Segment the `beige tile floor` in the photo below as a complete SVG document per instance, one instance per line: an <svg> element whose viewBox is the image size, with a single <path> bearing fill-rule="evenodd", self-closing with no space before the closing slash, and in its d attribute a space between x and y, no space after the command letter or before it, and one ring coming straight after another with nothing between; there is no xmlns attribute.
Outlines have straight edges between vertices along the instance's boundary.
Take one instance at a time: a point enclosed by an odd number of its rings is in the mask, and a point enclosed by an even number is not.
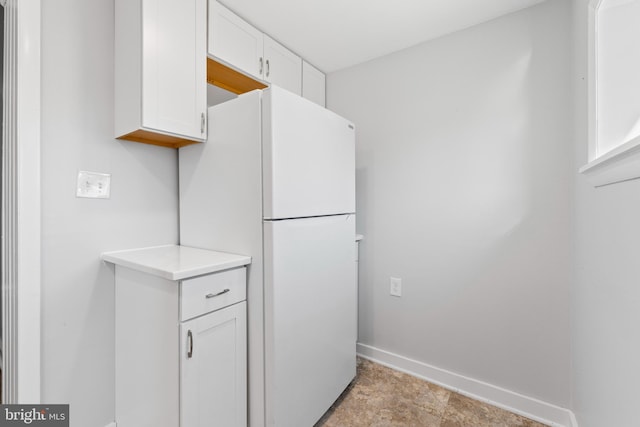
<svg viewBox="0 0 640 427"><path fill-rule="evenodd" d="M348 388L318 423L314 427L460 427L544 427L544 425L520 416L472 399L406 374L358 357L357 377Z"/></svg>

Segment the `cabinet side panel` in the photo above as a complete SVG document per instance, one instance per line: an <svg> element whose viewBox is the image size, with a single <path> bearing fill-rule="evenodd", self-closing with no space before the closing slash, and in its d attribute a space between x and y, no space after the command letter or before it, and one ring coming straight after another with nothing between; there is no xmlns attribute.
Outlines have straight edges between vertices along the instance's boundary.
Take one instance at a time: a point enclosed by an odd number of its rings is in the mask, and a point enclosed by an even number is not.
<svg viewBox="0 0 640 427"><path fill-rule="evenodd" d="M139 129L141 122L141 94L142 46L141 19L142 5L141 0L115 0L115 97L114 101L115 109L115 138Z"/></svg>
<svg viewBox="0 0 640 427"><path fill-rule="evenodd" d="M115 413L118 427L175 427L179 425L179 356L178 283L116 265L115 306L116 310L115 383Z"/></svg>
<svg viewBox="0 0 640 427"><path fill-rule="evenodd" d="M262 426L264 422L263 339L262 230L262 195L260 91L253 91L209 109L209 138L206 143L179 148L180 201L180 241L182 245L250 255L253 261L247 270L247 293L249 345L249 403L250 423L252 427Z"/></svg>

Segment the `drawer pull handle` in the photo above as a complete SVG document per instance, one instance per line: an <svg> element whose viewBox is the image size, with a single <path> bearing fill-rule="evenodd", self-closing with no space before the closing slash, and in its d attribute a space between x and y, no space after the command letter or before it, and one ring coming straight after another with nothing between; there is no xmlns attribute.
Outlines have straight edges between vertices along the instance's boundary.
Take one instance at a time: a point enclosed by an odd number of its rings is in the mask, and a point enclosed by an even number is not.
<svg viewBox="0 0 640 427"><path fill-rule="evenodd" d="M193 335L191 330L188 330L187 338L189 345L189 349L187 352L187 358L192 358L193 356Z"/></svg>
<svg viewBox="0 0 640 427"><path fill-rule="evenodd" d="M224 294L229 292L231 290L227 288L222 291L219 292L215 294L211 293L206 295L207 300L208 299L216 297Z"/></svg>

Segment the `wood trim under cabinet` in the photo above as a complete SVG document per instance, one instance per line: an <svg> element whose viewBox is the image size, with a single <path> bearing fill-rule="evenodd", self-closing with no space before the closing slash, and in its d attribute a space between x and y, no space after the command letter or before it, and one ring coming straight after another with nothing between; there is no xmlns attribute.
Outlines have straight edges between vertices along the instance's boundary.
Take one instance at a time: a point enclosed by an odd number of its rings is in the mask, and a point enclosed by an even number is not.
<svg viewBox="0 0 640 427"><path fill-rule="evenodd" d="M188 145L199 143L199 141L190 140L174 136L161 134L150 131L140 129L116 138L119 139L143 143L171 148L179 148Z"/></svg>
<svg viewBox="0 0 640 427"><path fill-rule="evenodd" d="M252 91L258 89L263 89L268 86L243 74L211 58L207 58L207 82L236 94L240 94Z"/></svg>

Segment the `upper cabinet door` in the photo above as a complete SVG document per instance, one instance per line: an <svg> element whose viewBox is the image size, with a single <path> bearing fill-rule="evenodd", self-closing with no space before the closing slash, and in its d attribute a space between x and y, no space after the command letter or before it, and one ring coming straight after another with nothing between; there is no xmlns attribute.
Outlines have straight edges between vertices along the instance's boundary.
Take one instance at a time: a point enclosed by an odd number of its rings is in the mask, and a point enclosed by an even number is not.
<svg viewBox="0 0 640 427"><path fill-rule="evenodd" d="M206 0L143 0L142 9L142 126L148 129L157 130L198 140L206 140Z"/></svg>
<svg viewBox="0 0 640 427"><path fill-rule="evenodd" d="M176 148L196 142L206 141L206 74L207 70L206 43L206 0L115 0L115 31L114 48L115 52L114 123L115 138Z"/></svg>
<svg viewBox="0 0 640 427"><path fill-rule="evenodd" d="M303 61L302 70L302 96L324 107L326 106L325 92L326 94L325 85L325 74L305 61Z"/></svg>
<svg viewBox="0 0 640 427"><path fill-rule="evenodd" d="M264 56L265 60L264 69L264 80L270 83L277 85L298 95L302 94L302 59L298 56L268 36L264 34Z"/></svg>
<svg viewBox="0 0 640 427"><path fill-rule="evenodd" d="M224 61L240 70L244 71L259 79L263 78L262 74L264 66L263 53L263 33L258 30L216 1L209 1L209 19L208 54Z"/></svg>

